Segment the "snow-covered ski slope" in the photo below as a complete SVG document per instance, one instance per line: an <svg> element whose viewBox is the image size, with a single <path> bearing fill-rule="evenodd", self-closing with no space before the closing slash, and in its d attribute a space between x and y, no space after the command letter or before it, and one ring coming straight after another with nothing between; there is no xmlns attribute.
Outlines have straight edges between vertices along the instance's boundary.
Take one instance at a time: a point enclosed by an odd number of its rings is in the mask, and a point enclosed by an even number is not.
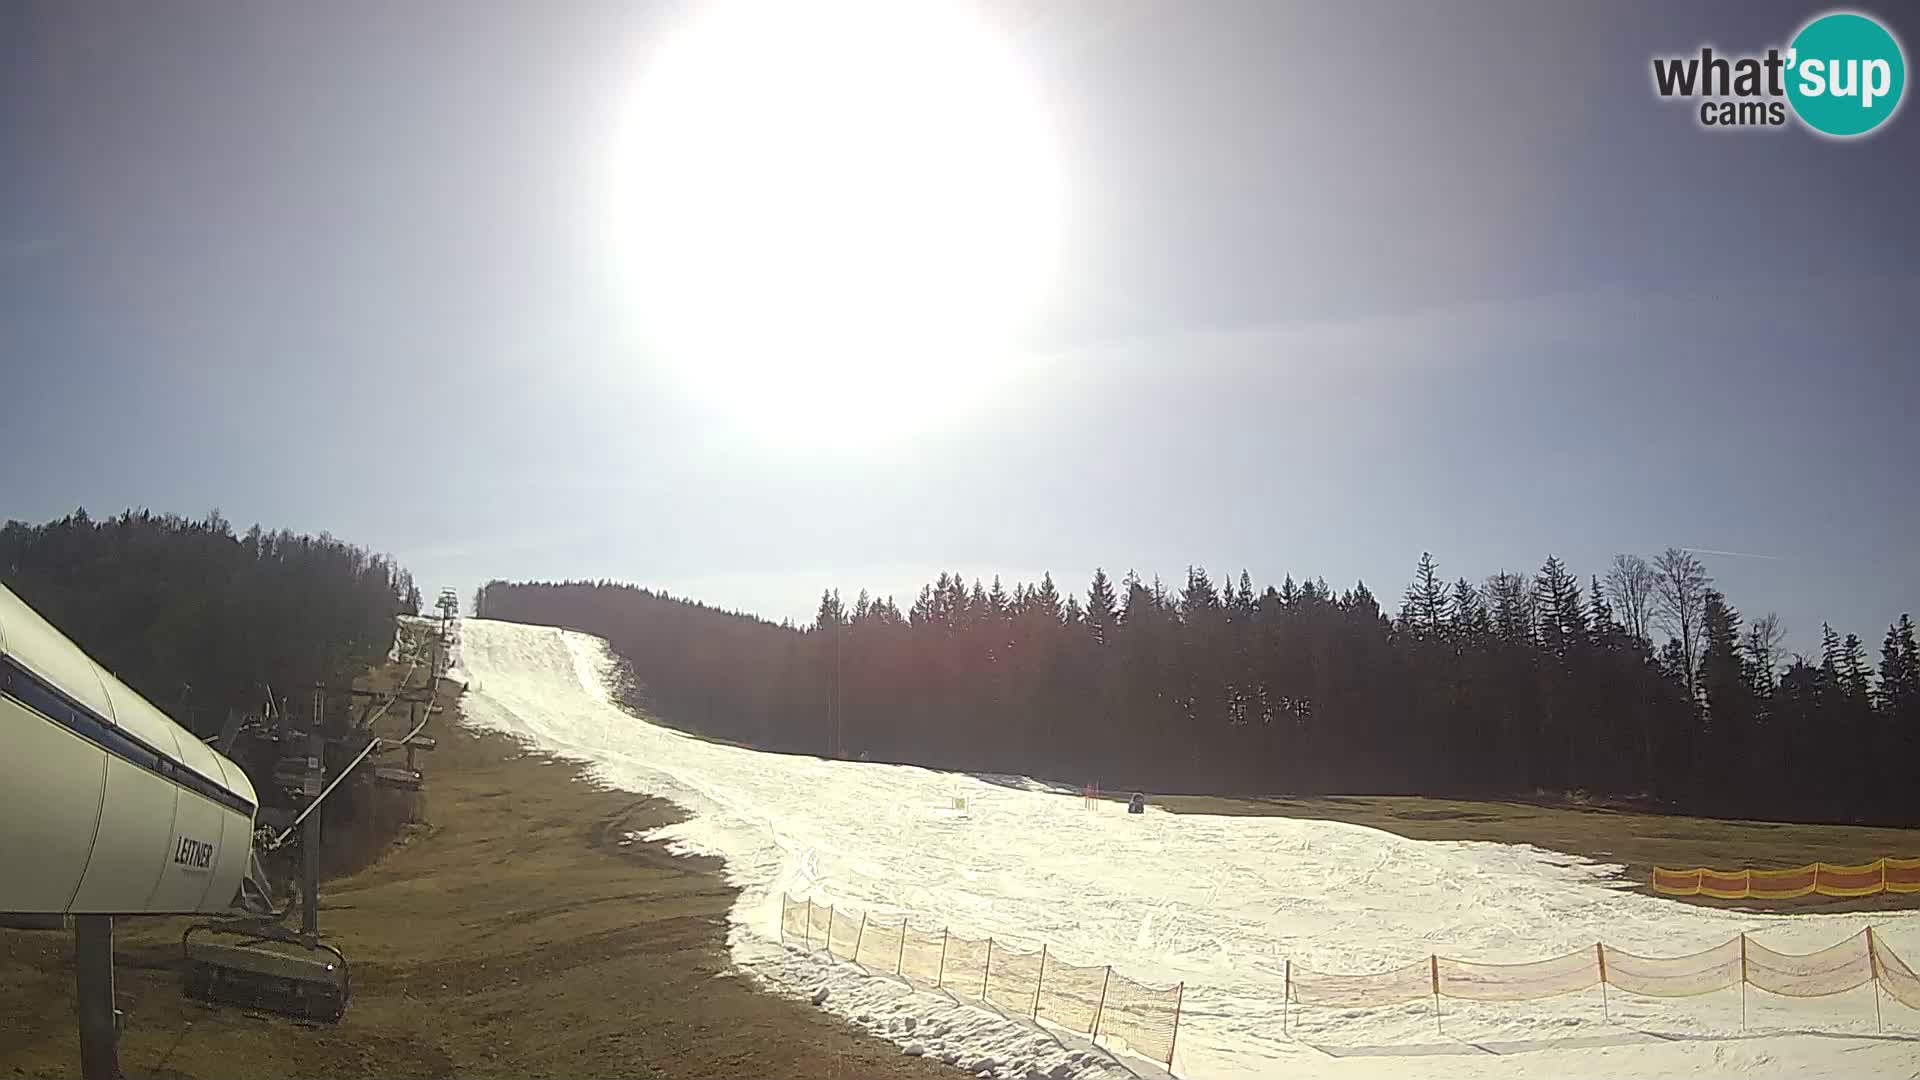
<svg viewBox="0 0 1920 1080"><path fill-rule="evenodd" d="M615 664L603 640L568 630L464 619L457 661L469 686L462 708L468 725L524 736L541 749L586 760L604 783L673 800L692 816L664 833L688 849L724 856L729 878L743 889L734 912L733 951L741 966L794 993L831 985L828 1004L905 1043L937 1026L964 1064L1018 1043L1003 1020L970 1028L951 1000L792 954L775 944L782 891L878 915L912 914L916 924L1034 949L1044 943L1068 963L1105 963L1141 982L1187 984L1174 1072L1182 1077L1311 1076L1920 1076L1920 1015L1882 997L1885 1034L1877 1036L1873 987L1821 999L1787 999L1748 989L1744 1033L1739 989L1676 1001L1610 993L1608 1022L1598 989L1547 1000L1489 1004L1444 1000L1441 1034L1429 1002L1373 1010L1294 1009L1282 1035L1283 962L1322 972L1366 973L1404 965L1433 954L1484 962L1525 962L1605 943L1644 956L1674 956L1715 946L1743 931L1775 950L1809 953L1857 933L1870 922L1897 953L1920 964L1920 914L1769 916L1710 910L1606 887L1606 868L1537 848L1478 842L1421 842L1342 822L1124 812L1118 803L1089 810L1080 796L1021 780L989 780L910 767L769 754L708 742L634 718L615 705L607 683ZM1093 1056L1026 1056L1055 1075L1122 1075ZM950 811L955 795L968 800L965 817Z"/></svg>

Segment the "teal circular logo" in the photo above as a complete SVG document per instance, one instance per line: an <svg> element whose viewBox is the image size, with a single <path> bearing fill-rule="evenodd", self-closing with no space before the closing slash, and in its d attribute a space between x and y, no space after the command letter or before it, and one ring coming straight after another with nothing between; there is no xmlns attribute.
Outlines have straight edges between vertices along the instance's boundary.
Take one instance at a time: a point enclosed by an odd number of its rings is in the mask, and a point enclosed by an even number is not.
<svg viewBox="0 0 1920 1080"><path fill-rule="evenodd" d="M1829 136L1845 138L1866 134L1887 121L1899 107L1904 88L1904 57L1899 44L1889 31L1872 18L1852 12L1836 12L1819 17L1806 25L1793 40L1789 49L1787 95L1796 113L1810 128Z"/></svg>

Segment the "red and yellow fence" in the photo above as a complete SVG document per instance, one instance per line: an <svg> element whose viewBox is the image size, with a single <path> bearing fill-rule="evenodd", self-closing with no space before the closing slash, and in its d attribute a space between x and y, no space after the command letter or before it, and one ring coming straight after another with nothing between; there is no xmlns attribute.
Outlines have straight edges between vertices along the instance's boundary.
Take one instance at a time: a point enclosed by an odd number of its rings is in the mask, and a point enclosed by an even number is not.
<svg viewBox="0 0 1920 1080"><path fill-rule="evenodd" d="M1095 1039L1121 1040L1133 1053L1171 1065L1183 998L1183 984L1161 989L1131 980L1108 967L1065 964L1044 945L1038 952L1017 950L992 939L970 939L939 931L914 929L905 917L885 922L862 913L783 896L780 940L857 964L870 973L893 975L913 984L939 989L988 1004L1005 1015L1045 1020Z"/></svg>
<svg viewBox="0 0 1920 1080"><path fill-rule="evenodd" d="M1920 893L1920 858L1885 857L1866 864L1842 865L1819 863L1787 870L1757 870L1722 871L1704 868L1677 870L1654 867L1651 884L1655 893L1672 896L1705 896L1723 899L1790 899L1815 894L1833 897L1859 897L1882 893Z"/></svg>

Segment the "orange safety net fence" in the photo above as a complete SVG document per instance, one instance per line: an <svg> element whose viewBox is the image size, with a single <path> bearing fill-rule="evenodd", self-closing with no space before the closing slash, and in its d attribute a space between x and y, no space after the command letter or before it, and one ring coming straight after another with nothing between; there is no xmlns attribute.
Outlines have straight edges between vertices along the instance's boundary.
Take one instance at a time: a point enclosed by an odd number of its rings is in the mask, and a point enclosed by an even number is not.
<svg viewBox="0 0 1920 1080"><path fill-rule="evenodd" d="M898 916L877 917L784 896L780 922L781 939L788 944L856 963L871 974L895 975L909 982L981 1002L1012 1018L1042 1019L1111 1044L1117 1041L1136 1054L1171 1065L1184 987L1156 988L1130 979L1105 966L1074 965L1061 960L1048 949L1020 950L994 940L963 938L945 929L936 932L918 929Z"/></svg>
<svg viewBox="0 0 1920 1080"><path fill-rule="evenodd" d="M1654 867L1651 882L1653 892L1671 896L1706 896L1723 899L1788 899L1814 894L1835 897L1860 897L1884 892L1903 893L1920 892L1920 858L1885 857L1869 863L1853 865L1818 863L1786 870L1757 870L1722 871L1705 868L1678 870Z"/></svg>
<svg viewBox="0 0 1920 1080"><path fill-rule="evenodd" d="M1073 1031L1092 1034L1101 1009L1109 982L1108 968L1102 966L1082 966L1063 963L1048 954L1040 979L1038 1011L1040 1015Z"/></svg>
<svg viewBox="0 0 1920 1080"><path fill-rule="evenodd" d="M783 901L780 936L783 941L805 941L809 928L810 905L804 902L795 902L787 896Z"/></svg>
<svg viewBox="0 0 1920 1080"><path fill-rule="evenodd" d="M1599 949L1605 968L1606 984L1642 996L1668 998L1695 996L1740 985L1743 974L1741 939L1736 937L1720 946L1674 958L1651 958L1625 952L1603 945Z"/></svg>
<svg viewBox="0 0 1920 1080"><path fill-rule="evenodd" d="M832 912L830 933L825 951L830 955L843 959L853 959L864 924L864 917L858 912L839 910Z"/></svg>
<svg viewBox="0 0 1920 1080"><path fill-rule="evenodd" d="M943 985L946 932L925 932L909 926L905 934L905 942L898 974L908 981L919 985L938 988Z"/></svg>
<svg viewBox="0 0 1920 1080"><path fill-rule="evenodd" d="M1040 977L1041 954L1037 952L1020 952L998 945L991 956L986 979L986 991L982 996L985 1001L1010 1015L1033 1016Z"/></svg>
<svg viewBox="0 0 1920 1080"><path fill-rule="evenodd" d="M833 923L832 908L818 905L810 905L807 914L807 925L808 929L807 942L809 948L821 951L827 951L829 933Z"/></svg>
<svg viewBox="0 0 1920 1080"><path fill-rule="evenodd" d="M1646 957L1601 944L1559 956L1525 963L1485 963L1435 956L1372 974L1325 974L1287 963L1284 993L1286 1005L1374 1008L1439 997L1488 1002L1529 1001L1582 992L1600 985L1655 999L1687 997L1748 985L1774 994L1807 998L1839 994L1872 984L1899 1003L1920 1011L1920 976L1870 928L1829 947L1805 954L1781 952L1742 935L1709 949L1677 957ZM1152 987L1103 967L1062 962L1049 948L1019 951L1001 942L917 929L898 915L881 918L785 898L779 927L784 942L858 964L870 973L899 976L909 982L989 1005L1008 1017L1040 1019L1126 1047L1141 1056L1171 1064L1185 987Z"/></svg>
<svg viewBox="0 0 1920 1080"><path fill-rule="evenodd" d="M1868 936L1878 986L1891 997L1911 1009L1920 1010L1920 977L1898 956L1886 947L1885 943L1870 931Z"/></svg>
<svg viewBox="0 0 1920 1080"><path fill-rule="evenodd" d="M1521 964L1495 964L1473 963L1442 957L1434 958L1438 994L1444 997L1493 1002L1541 999L1584 990L1599 984L1601 978L1599 957L1597 950L1584 950L1551 959Z"/></svg>
<svg viewBox="0 0 1920 1080"><path fill-rule="evenodd" d="M962 996L977 999L983 998L986 991L989 955L989 939L973 940L949 934L944 959L944 978L940 985Z"/></svg>
<svg viewBox="0 0 1920 1080"><path fill-rule="evenodd" d="M1780 953L1746 938L1746 981L1757 988L1785 996L1816 997L1842 993L1874 981L1874 969L1864 932L1826 949L1803 955Z"/></svg>
<svg viewBox="0 0 1920 1080"><path fill-rule="evenodd" d="M1920 857L1903 859L1886 856L1882 861L1884 868L1885 891L1895 893L1920 893Z"/></svg>
<svg viewBox="0 0 1920 1080"><path fill-rule="evenodd" d="M853 957L854 961L871 972L897 974L903 951L905 921L887 923L878 921L870 917L867 921Z"/></svg>
<svg viewBox="0 0 1920 1080"><path fill-rule="evenodd" d="M1287 989L1290 1001L1301 1004L1364 1008L1392 1005L1428 997L1434 992L1431 960L1423 960L1406 966L1372 974L1339 974L1319 973L1290 964Z"/></svg>
<svg viewBox="0 0 1920 1080"><path fill-rule="evenodd" d="M1814 893L1818 883L1818 866L1808 866L1796 869L1776 871L1760 870L1749 870L1747 896L1754 898L1773 900L1797 898Z"/></svg>
<svg viewBox="0 0 1920 1080"><path fill-rule="evenodd" d="M1095 1037L1117 1038L1142 1057L1171 1064L1177 1029L1183 986L1156 988L1113 972L1107 986L1104 1005L1099 1014Z"/></svg>

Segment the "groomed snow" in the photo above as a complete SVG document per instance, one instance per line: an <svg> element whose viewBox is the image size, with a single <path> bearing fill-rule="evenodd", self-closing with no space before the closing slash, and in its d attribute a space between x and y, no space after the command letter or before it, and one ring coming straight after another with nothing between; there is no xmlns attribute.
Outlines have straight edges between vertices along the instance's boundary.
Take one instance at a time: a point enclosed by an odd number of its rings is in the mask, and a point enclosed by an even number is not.
<svg viewBox="0 0 1920 1080"><path fill-rule="evenodd" d="M1748 989L1744 1034L1739 989L1664 1002L1610 991L1611 1022L1603 1018L1599 990L1507 1005L1444 1001L1440 1032L1429 1002L1373 1010L1292 1009L1290 1035L1282 1035L1283 962L1322 972L1365 973L1400 966L1434 954L1490 963L1533 961L1605 943L1643 956L1674 956L1715 946L1743 931L1775 950L1807 953L1836 943L1869 925L1898 953L1920 967L1920 913L1773 916L1711 910L1607 887L1609 868L1538 848L1478 842L1421 842L1342 822L1125 812L1117 803L1088 810L1080 796L1028 781L756 752L702 740L629 716L607 689L615 666L603 640L572 631L471 619L461 621L455 676L466 681L465 723L526 738L540 749L589 762L601 782L673 800L692 816L659 834L686 850L724 856L729 879L740 888L730 940L736 963L771 987L813 1000L904 1046L994 1076L1125 1077L1111 1056L945 997L778 945L781 892L884 916L911 915L916 925L1050 952L1068 963L1103 964L1144 983L1186 985L1174 1072L1181 1077L1475 1077L1920 1076L1920 1015L1882 996L1885 1035L1877 1036L1873 987L1822 999L1787 999ZM1117 1060L1145 1078L1158 1071L1124 1053ZM966 816L951 813L954 796L967 799Z"/></svg>

